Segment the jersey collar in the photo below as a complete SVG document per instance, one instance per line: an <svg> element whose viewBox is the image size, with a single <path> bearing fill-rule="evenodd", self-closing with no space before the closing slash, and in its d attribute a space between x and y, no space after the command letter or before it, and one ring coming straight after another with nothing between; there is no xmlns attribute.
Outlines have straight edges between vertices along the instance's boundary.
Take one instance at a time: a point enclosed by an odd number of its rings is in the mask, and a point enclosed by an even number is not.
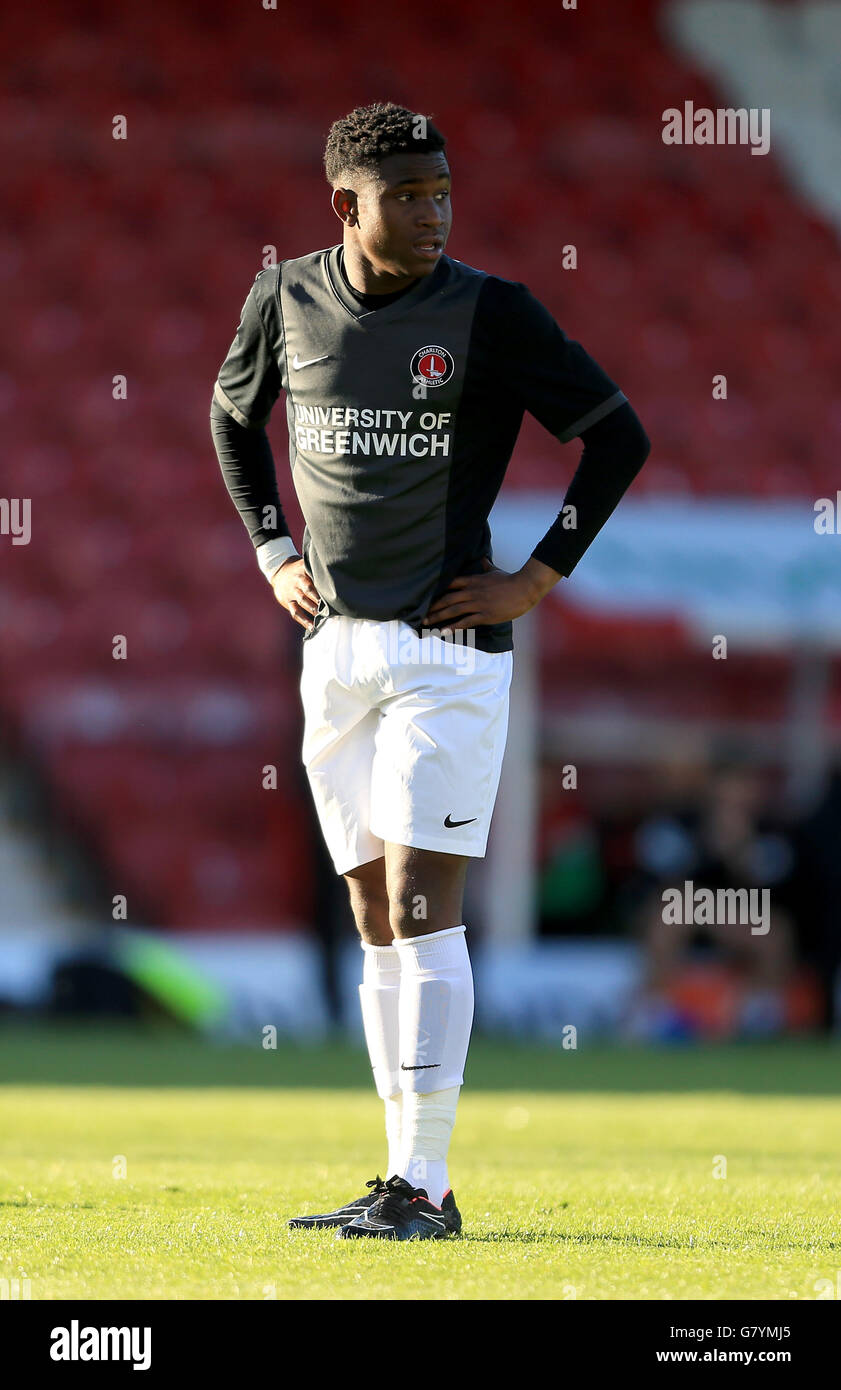
<svg viewBox="0 0 841 1390"><path fill-rule="evenodd" d="M344 282L339 263L340 245L336 245L328 250L325 260L325 265L328 282L334 295L355 321L365 328L372 328L393 318L398 317L419 303L442 289L450 275L449 258L443 254L432 275L420 278L416 285L399 298L379 309L367 309L350 294Z"/></svg>

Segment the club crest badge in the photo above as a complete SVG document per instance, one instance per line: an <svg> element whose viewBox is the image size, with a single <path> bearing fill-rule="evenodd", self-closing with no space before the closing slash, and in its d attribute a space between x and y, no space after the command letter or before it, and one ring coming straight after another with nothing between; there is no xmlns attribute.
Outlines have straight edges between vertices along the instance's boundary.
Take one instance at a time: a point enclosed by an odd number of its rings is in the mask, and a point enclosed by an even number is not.
<svg viewBox="0 0 841 1390"><path fill-rule="evenodd" d="M448 350L437 345L428 345L415 352L411 362L412 381L418 385L424 385L427 389L440 387L448 382L452 377L455 369L452 355Z"/></svg>

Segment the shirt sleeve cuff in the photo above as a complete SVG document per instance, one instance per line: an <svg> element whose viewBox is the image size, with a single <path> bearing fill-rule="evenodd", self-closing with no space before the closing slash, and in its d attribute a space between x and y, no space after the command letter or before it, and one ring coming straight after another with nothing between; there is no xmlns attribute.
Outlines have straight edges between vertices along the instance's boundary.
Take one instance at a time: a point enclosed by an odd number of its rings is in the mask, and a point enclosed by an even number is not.
<svg viewBox="0 0 841 1390"><path fill-rule="evenodd" d="M276 572L285 561L293 556L299 558L299 554L290 536L285 536L266 541L256 548L256 554L259 566L269 583Z"/></svg>
<svg viewBox="0 0 841 1390"><path fill-rule="evenodd" d="M539 542L531 552L531 556L555 570L564 578L568 577L580 558L575 552L579 546L574 534L568 532L562 535L552 534L558 530L558 522Z"/></svg>

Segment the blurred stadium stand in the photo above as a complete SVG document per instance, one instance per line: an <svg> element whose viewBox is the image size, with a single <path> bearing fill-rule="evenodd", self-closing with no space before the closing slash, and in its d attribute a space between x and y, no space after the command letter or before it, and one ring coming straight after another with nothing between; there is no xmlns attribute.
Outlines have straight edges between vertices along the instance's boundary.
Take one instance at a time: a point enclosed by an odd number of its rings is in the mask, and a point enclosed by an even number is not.
<svg viewBox="0 0 841 1390"><path fill-rule="evenodd" d="M329 122L355 105L384 97L433 113L448 137L455 182L452 255L528 285L626 390L654 444L633 498L790 499L810 520L814 498L834 492L841 432L841 264L817 156L795 188L787 160L734 147L664 147L659 134L666 107L721 105L716 47L737 75L765 71L753 21L766 6L611 0L570 13L553 0L520 7L470 0L448 8L431 32L425 17L380 3L247 9L222 0L123 7L81 2L6 11L0 21L5 79L0 124L5 180L0 246L6 329L0 393L7 456L33 507L33 543L4 549L0 601L0 697L7 753L28 760L49 789L52 814L102 866L109 886L128 895L132 920L188 930L306 928L317 912L325 867L300 768L299 634L275 606L219 478L207 424L212 383L235 331L240 307L268 246L289 258L337 239L319 166ZM543 742L558 755L575 742L575 712L601 711L621 742L641 711L648 725L625 762L657 764L683 727L705 741L760 728L757 757L776 759L797 671L791 647L759 652L715 671L679 615L586 613L559 599L540 610ZM578 458L527 420L506 485L512 492L561 491ZM827 34L838 38L837 6L777 5L797 41L798 74L825 91ZM297 536L302 524L288 474L283 410L269 426L287 515ZM579 778L591 769L588 816L607 814L596 735L578 746ZM841 665L831 652L824 672L828 744L841 728ZM729 379L727 408L710 398L714 373ZM839 141L837 100L819 112ZM279 768L279 791L263 789L265 765ZM566 245L578 247L578 270L561 268ZM129 659L114 661L111 641L125 635ZM111 139L115 116L126 116L128 140ZM127 377L127 400L111 397L116 375Z"/></svg>

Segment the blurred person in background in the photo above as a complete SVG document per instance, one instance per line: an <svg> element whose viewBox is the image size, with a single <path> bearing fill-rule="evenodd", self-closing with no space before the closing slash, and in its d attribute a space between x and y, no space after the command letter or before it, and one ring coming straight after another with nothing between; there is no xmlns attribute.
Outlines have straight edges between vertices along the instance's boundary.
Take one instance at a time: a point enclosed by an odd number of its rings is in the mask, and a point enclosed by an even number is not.
<svg viewBox="0 0 841 1390"><path fill-rule="evenodd" d="M578 792L564 787L564 775L562 765L547 759L540 767L540 813L538 817L538 882L537 903L540 935L588 934L603 928L608 885L599 820L583 802Z"/></svg>
<svg viewBox="0 0 841 1390"><path fill-rule="evenodd" d="M704 795L694 804L679 797L641 823L636 839L637 857L644 887L634 927L645 951L645 979L627 1024L631 1035L650 1038L693 1036L770 1036L781 1032L801 1017L795 977L795 935L791 908L796 865L795 847L790 833L766 813L766 788L757 768L729 760L712 769ZM717 895L713 921L673 920L664 910L672 889L683 894L707 889ZM721 911L720 891L753 890L761 902L763 890L768 890L768 921L742 920L741 913Z"/></svg>

